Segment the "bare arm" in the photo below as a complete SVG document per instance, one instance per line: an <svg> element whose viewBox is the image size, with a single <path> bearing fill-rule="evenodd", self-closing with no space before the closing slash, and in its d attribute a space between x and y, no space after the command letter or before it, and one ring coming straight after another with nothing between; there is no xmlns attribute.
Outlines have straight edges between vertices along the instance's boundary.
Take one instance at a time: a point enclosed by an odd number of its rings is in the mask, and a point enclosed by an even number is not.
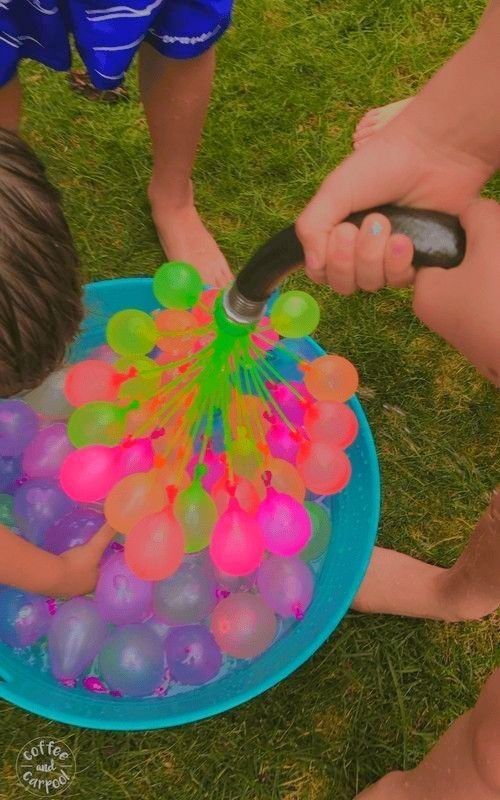
<svg viewBox="0 0 500 800"><path fill-rule="evenodd" d="M73 596L86 593L93 590L97 579L99 562L105 549L114 536L114 531L106 525L86 544L69 550L58 556L40 549L0 524L0 583L38 594L49 596Z"/></svg>

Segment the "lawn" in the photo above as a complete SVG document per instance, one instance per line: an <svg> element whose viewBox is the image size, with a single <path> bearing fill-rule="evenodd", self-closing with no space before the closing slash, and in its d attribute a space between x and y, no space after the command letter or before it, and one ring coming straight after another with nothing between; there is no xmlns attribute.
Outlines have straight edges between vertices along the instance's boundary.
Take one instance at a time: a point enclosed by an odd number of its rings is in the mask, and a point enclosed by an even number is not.
<svg viewBox="0 0 500 800"><path fill-rule="evenodd" d="M64 797L113 800L142 797L181 800L345 800L390 769L413 767L455 717L472 705L497 656L498 619L454 625L350 614L323 648L291 678L245 706L206 722L165 732L113 734L65 728L0 703L1 800L20 800L25 794L15 781L15 758L20 748L35 736L63 738L76 753L79 775ZM368 107L412 94L471 34L484 4L478 0L238 0L233 27L221 44L214 97L196 169L198 207L236 268L266 236L293 220L327 171L349 152L353 124ZM409 292L387 290L376 295L339 299L323 288L309 287L323 306L318 339L326 349L347 355L359 368L362 378L361 396L377 441L385 489L379 543L435 563L450 565L459 554L498 477L498 396L465 362L413 319ZM88 279L151 273L163 259L148 212L146 192L150 161L146 124L139 106L135 71L126 79L131 101L109 106L69 92L65 77L33 65L23 66L26 106L24 132L46 163L52 179L63 189L68 214ZM488 189L500 201L499 181ZM306 279L297 275L290 283L306 287Z"/></svg>

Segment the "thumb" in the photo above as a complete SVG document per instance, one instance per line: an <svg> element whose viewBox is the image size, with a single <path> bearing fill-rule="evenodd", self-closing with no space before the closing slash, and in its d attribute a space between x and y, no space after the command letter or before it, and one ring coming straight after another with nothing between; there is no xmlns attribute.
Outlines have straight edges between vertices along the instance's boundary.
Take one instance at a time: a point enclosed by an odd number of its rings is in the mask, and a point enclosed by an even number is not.
<svg viewBox="0 0 500 800"><path fill-rule="evenodd" d="M116 531L113 529L107 523L88 541L87 546L96 557L100 558L106 548L116 535Z"/></svg>

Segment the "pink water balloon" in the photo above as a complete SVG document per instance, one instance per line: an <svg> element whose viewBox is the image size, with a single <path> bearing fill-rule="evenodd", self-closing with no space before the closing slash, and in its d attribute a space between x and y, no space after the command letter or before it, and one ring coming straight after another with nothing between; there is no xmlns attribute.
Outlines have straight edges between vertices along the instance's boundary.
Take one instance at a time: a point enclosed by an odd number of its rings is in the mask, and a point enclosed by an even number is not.
<svg viewBox="0 0 500 800"><path fill-rule="evenodd" d="M266 548L269 552L283 556L290 556L294 555L304 548L310 539L312 534L311 520L303 505L289 495L277 491L269 485L264 501L260 504L257 514L257 520L262 530Z"/></svg>
<svg viewBox="0 0 500 800"><path fill-rule="evenodd" d="M214 529L209 549L212 560L217 569L230 575L245 575L254 571L260 563L264 554L265 546L262 531L254 515L245 512L234 497L230 501L227 511L221 515Z"/></svg>
<svg viewBox="0 0 500 800"><path fill-rule="evenodd" d="M302 425L306 408L307 397L309 396L304 384L296 382L291 382L290 385L273 383L268 385L269 392L276 403L288 420L295 426L299 427Z"/></svg>
<svg viewBox="0 0 500 800"><path fill-rule="evenodd" d="M345 449L355 441L359 428L357 417L350 407L343 403L316 402L308 405L304 418L304 428L311 439L320 441L325 439Z"/></svg>
<svg viewBox="0 0 500 800"><path fill-rule="evenodd" d="M154 451L151 439L147 438L125 440L120 447L118 455L117 468L119 479L132 474L140 472L147 472L153 467L154 459Z"/></svg>
<svg viewBox="0 0 500 800"><path fill-rule="evenodd" d="M60 477L60 482L63 489L69 497L78 502L87 503L97 502L104 499L119 479L118 463L119 451L115 448L102 445L89 445L73 452L66 458L61 468Z"/></svg>
<svg viewBox="0 0 500 800"><path fill-rule="evenodd" d="M26 475L35 478L54 478L58 476L62 465L67 456L74 450L67 436L66 423L54 423L38 432L25 449L23 456L23 469Z"/></svg>
<svg viewBox="0 0 500 800"><path fill-rule="evenodd" d="M284 617L294 617L298 620L302 619L312 599L314 587L313 571L298 557L285 558L271 555L261 566L257 574L257 586L264 600L272 610Z"/></svg>
<svg viewBox="0 0 500 800"><path fill-rule="evenodd" d="M295 465L296 458L300 443L300 435L290 429L285 423L280 420L276 420L272 425L266 435L266 439L270 452L273 457L285 460Z"/></svg>

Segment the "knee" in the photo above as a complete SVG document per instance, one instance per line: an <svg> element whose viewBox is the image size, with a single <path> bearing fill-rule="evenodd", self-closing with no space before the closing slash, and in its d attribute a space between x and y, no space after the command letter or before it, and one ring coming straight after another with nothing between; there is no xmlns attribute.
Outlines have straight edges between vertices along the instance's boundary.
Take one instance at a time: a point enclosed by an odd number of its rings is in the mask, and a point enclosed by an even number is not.
<svg viewBox="0 0 500 800"><path fill-rule="evenodd" d="M471 716L472 734L472 754L475 767L481 780L494 794L500 798L500 670L498 674L495 687L487 687L496 690L487 705L481 697Z"/></svg>

